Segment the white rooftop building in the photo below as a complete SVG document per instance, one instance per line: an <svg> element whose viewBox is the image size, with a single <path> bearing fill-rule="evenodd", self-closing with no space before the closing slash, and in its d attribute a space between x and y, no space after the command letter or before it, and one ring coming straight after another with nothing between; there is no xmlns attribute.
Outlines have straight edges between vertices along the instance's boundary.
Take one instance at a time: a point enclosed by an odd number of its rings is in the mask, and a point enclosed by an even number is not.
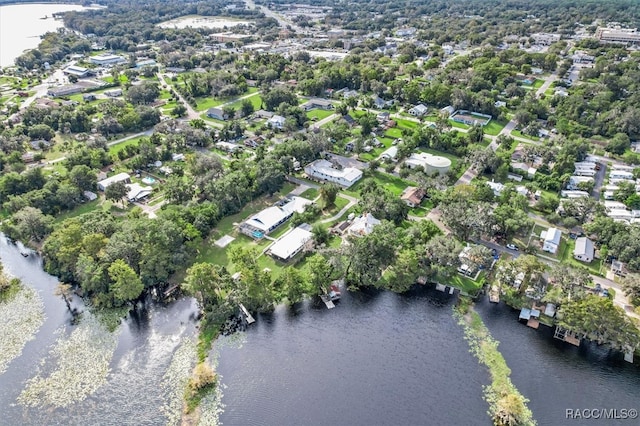
<svg viewBox="0 0 640 426"><path fill-rule="evenodd" d="M581 237L576 239L575 247L574 252L574 258L581 261L588 263L592 262L594 258L595 252L594 246L593 242L589 239L585 237Z"/></svg>
<svg viewBox="0 0 640 426"><path fill-rule="evenodd" d="M409 168L423 167L427 174L433 174L437 172L441 175L445 174L448 172L451 165L451 160L445 157L434 155L427 153L422 152L418 153L412 153L405 163Z"/></svg>
<svg viewBox="0 0 640 426"><path fill-rule="evenodd" d="M312 238L312 233L301 227L296 227L276 241L269 250L269 254L283 261L288 261L301 251L304 247Z"/></svg>
<svg viewBox="0 0 640 426"><path fill-rule="evenodd" d="M546 231L542 231L540 235L540 239L542 240L542 250L554 254L556 253L560 245L561 241L561 231L556 228L550 228Z"/></svg>
<svg viewBox="0 0 640 426"><path fill-rule="evenodd" d="M286 121L285 117L278 115L273 115L267 122L267 124L276 129L283 129Z"/></svg>
<svg viewBox="0 0 640 426"><path fill-rule="evenodd" d="M137 183L127 184L128 193L127 194L127 198L129 202L136 202L141 200L147 197L152 194L153 190L152 186L143 186Z"/></svg>
<svg viewBox="0 0 640 426"><path fill-rule="evenodd" d="M370 213L366 213L354 219L351 225L348 230L348 234L356 236L362 236L370 234L373 230L373 228L381 223L381 221L377 219Z"/></svg>
<svg viewBox="0 0 640 426"><path fill-rule="evenodd" d="M397 146L391 146L380 155L381 160L382 159L388 159L396 162L398 150Z"/></svg>
<svg viewBox="0 0 640 426"><path fill-rule="evenodd" d="M107 187L114 183L118 182L122 182L129 183L131 178L130 174L124 173L120 173L100 181L97 184L99 190L105 191Z"/></svg>
<svg viewBox="0 0 640 426"><path fill-rule="evenodd" d="M301 197L294 196L287 202L279 206L271 206L255 214L245 221L241 228L244 232L259 237L266 235L273 231L291 217L295 212L302 213L307 205L313 203L309 200Z"/></svg>
<svg viewBox="0 0 640 426"><path fill-rule="evenodd" d="M94 64L103 66L106 65L112 65L121 63L126 62L125 58L119 55L109 54L98 54L100 55L93 56L89 58L89 61Z"/></svg>
<svg viewBox="0 0 640 426"><path fill-rule="evenodd" d="M326 160L320 159L308 164L304 169L307 176L313 179L335 183L348 188L361 179L363 174L361 170L349 167L339 168L335 166L330 162Z"/></svg>

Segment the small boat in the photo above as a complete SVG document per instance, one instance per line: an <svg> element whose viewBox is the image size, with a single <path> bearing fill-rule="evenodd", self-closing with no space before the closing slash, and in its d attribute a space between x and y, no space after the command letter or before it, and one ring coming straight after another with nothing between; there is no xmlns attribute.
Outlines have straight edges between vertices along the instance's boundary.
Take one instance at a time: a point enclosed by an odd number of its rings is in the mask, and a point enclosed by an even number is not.
<svg viewBox="0 0 640 426"><path fill-rule="evenodd" d="M20 254L24 257L28 257L29 255L29 253L24 251L21 251Z"/></svg>
<svg viewBox="0 0 640 426"><path fill-rule="evenodd" d="M328 295L331 301L335 301L340 299L341 297L341 292L339 288L336 284L331 284L330 289L330 293L329 291Z"/></svg>
<svg viewBox="0 0 640 426"><path fill-rule="evenodd" d="M48 19L48 15L44 15L46 16L40 18L41 20L45 20Z"/></svg>

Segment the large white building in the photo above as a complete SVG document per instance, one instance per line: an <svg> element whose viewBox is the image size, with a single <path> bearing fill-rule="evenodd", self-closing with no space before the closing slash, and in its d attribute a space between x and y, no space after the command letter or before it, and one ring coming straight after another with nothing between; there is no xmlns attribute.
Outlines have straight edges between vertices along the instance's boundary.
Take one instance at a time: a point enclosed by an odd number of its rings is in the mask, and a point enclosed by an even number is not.
<svg viewBox="0 0 640 426"><path fill-rule="evenodd" d="M638 33L636 28L630 29L618 27L612 28L599 27L596 32L596 36L601 42L608 43L636 43L640 42L640 33Z"/></svg>
<svg viewBox="0 0 640 426"><path fill-rule="evenodd" d="M107 187L114 183L121 182L130 183L131 176L126 173L120 173L100 181L97 184L99 190L105 191Z"/></svg>
<svg viewBox="0 0 640 426"><path fill-rule="evenodd" d="M302 227L297 227L286 234L276 241L269 249L269 254L278 259L283 261L287 261L294 257L297 254L301 252L304 247L312 238L312 233Z"/></svg>
<svg viewBox="0 0 640 426"><path fill-rule="evenodd" d="M413 153L404 163L410 168L423 167L427 174L433 174L438 173L442 175L446 174L449 170L451 165L451 160L445 157L434 155L427 153L422 152L418 153Z"/></svg>
<svg viewBox="0 0 640 426"><path fill-rule="evenodd" d="M362 171L352 167L336 168L331 162L321 159L308 164L304 169L308 177L317 180L335 183L348 188L361 179L363 174Z"/></svg>
<svg viewBox="0 0 640 426"><path fill-rule="evenodd" d="M283 204L269 207L255 214L245 221L240 228L245 234L260 238L267 235L288 220L295 212L302 213L307 205L313 203L309 200L301 197L294 196L288 201Z"/></svg>
<svg viewBox="0 0 640 426"><path fill-rule="evenodd" d="M109 65L113 65L122 63L127 62L125 58L119 55L109 54L98 54L100 55L93 56L89 58L89 61L94 64L102 66Z"/></svg>

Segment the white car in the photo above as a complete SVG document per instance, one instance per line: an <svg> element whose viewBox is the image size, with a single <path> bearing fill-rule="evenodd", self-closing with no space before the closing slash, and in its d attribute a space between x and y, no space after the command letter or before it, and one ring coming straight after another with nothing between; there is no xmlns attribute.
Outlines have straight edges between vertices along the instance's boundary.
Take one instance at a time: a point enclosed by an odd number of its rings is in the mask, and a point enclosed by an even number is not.
<svg viewBox="0 0 640 426"><path fill-rule="evenodd" d="M517 246L513 244L510 243L506 245L506 248L512 250L518 251L519 250Z"/></svg>

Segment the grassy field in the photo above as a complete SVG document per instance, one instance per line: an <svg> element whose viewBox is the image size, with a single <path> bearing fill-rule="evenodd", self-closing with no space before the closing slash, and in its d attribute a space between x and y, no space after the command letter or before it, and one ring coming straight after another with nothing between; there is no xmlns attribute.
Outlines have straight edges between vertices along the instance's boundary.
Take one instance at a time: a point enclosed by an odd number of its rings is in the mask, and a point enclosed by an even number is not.
<svg viewBox="0 0 640 426"><path fill-rule="evenodd" d="M544 80L538 79L536 79L533 84L533 88L538 89L543 86L544 82Z"/></svg>
<svg viewBox="0 0 640 426"><path fill-rule="evenodd" d="M575 246L575 240L569 239L566 243L566 249L563 253L562 262L567 264L573 267L578 267L585 268L592 274L598 275L602 275L601 268L602 270L602 259L594 259L591 263L587 263L581 262L577 260L573 257Z"/></svg>
<svg viewBox="0 0 640 426"><path fill-rule="evenodd" d="M444 285L447 285L455 287L467 293L472 294L478 291L484 285L485 279L485 272L481 272L478 277L478 281L475 281L469 277L467 277L457 273L450 277L443 277L436 275L434 281Z"/></svg>
<svg viewBox="0 0 640 426"><path fill-rule="evenodd" d="M315 118L317 120L321 120L335 113L331 110L314 109L306 113L307 119L308 117L311 121Z"/></svg>
<svg viewBox="0 0 640 426"><path fill-rule="evenodd" d="M377 183L390 191L394 194L399 196L406 187L416 185L412 182L406 181L398 177L383 172L375 171L370 175ZM358 188L363 180L361 180L347 190L343 191L347 194L355 197L359 197Z"/></svg>
<svg viewBox="0 0 640 426"><path fill-rule="evenodd" d="M483 127L484 133L488 135L497 136L500 132L506 126L507 122L494 120L491 120L487 125Z"/></svg>
<svg viewBox="0 0 640 426"><path fill-rule="evenodd" d="M306 198L310 200L314 200L319 194L318 190L314 188L310 188L306 190L301 194L301 197Z"/></svg>
<svg viewBox="0 0 640 426"><path fill-rule="evenodd" d="M468 129L471 127L467 125L466 124L457 122L452 120L453 119L449 119L449 121L450 125L454 128L463 129Z"/></svg>
<svg viewBox="0 0 640 426"><path fill-rule="evenodd" d="M109 147L109 154L113 156L114 155L116 155L127 147L133 145L138 145L140 141L143 137L139 137L135 138L129 139L117 144L113 145Z"/></svg>
<svg viewBox="0 0 640 426"><path fill-rule="evenodd" d="M66 219L76 217L81 215L95 210L99 208L103 201L99 198L97 199L83 204L70 211L61 214L56 217L54 223L59 223Z"/></svg>
<svg viewBox="0 0 640 426"><path fill-rule="evenodd" d="M260 95L256 93L246 98L248 100L252 103L254 110L258 110L261 109L262 103L262 99ZM240 110L243 100L239 99L228 105L238 110Z"/></svg>
<svg viewBox="0 0 640 426"><path fill-rule="evenodd" d="M521 138L528 139L534 141L539 141L540 139L539 137L527 135L523 134L520 130L512 130L511 133L512 136L520 137Z"/></svg>

